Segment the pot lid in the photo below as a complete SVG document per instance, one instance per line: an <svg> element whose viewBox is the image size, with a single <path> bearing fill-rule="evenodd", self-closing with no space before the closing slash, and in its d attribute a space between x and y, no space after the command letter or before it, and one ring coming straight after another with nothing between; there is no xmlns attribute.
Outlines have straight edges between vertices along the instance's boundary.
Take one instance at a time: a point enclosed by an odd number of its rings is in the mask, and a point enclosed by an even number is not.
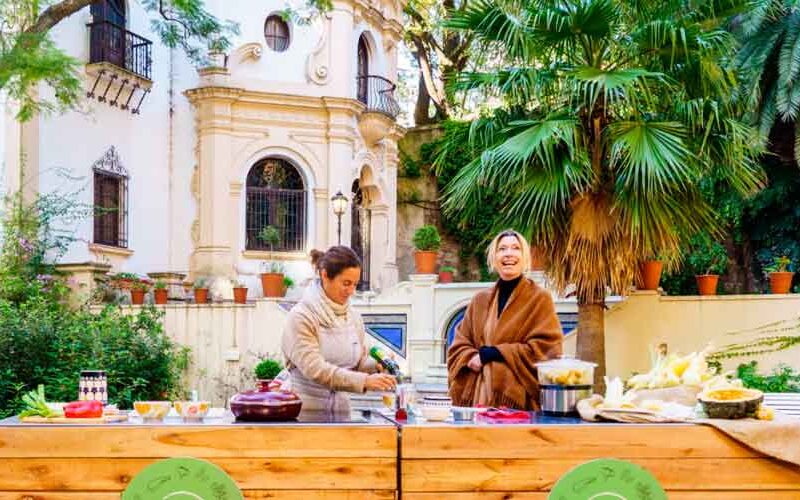
<svg viewBox="0 0 800 500"><path fill-rule="evenodd" d="M571 356L563 355L558 358L551 359L539 362L534 365L538 368L555 369L579 369L583 370L596 367L596 363L584 361L578 359Z"/></svg>

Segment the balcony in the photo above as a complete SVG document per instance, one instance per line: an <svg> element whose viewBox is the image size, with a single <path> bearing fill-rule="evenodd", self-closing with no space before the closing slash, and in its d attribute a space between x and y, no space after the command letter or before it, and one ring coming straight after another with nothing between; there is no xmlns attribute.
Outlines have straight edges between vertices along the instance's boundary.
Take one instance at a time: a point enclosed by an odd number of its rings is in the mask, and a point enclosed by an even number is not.
<svg viewBox="0 0 800 500"><path fill-rule="evenodd" d="M358 100L364 104L367 112L375 112L384 114L393 120L399 115L400 108L394 96L396 85L384 77L372 75L357 76L357 92Z"/></svg>
<svg viewBox="0 0 800 500"><path fill-rule="evenodd" d="M359 129L367 146L372 147L386 137L400 111L400 107L394 96L396 85L384 77L372 75L357 76L357 99L365 105L365 109L359 119Z"/></svg>
<svg viewBox="0 0 800 500"><path fill-rule="evenodd" d="M90 34L90 63L108 63L125 70L147 81L151 81L152 74L152 42L115 24L108 21L101 21L89 24Z"/></svg>

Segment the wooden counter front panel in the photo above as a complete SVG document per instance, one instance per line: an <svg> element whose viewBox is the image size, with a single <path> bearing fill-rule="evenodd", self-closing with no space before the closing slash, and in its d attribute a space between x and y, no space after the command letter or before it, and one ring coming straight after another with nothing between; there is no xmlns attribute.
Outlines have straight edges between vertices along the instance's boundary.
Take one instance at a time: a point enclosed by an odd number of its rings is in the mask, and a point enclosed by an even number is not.
<svg viewBox="0 0 800 500"><path fill-rule="evenodd" d="M243 491L246 498L265 498L291 500L318 498L325 500L387 500L396 498L397 482L397 429L389 426L332 426L306 427L165 427L161 426L125 427L1 427L0 435L0 499L93 500L117 499L130 481L146 466L163 458L184 456L208 460L225 470Z"/></svg>
<svg viewBox="0 0 800 500"><path fill-rule="evenodd" d="M739 444L713 428L700 426L634 425L579 426L507 426L499 427L477 426L428 426L406 427L402 434L401 486L404 500L419 500L436 498L475 499L543 499L556 482L573 467L596 458L618 458L636 463L653 473L671 498L710 498L713 491L726 491L724 498L774 498L800 500L800 468L764 456ZM756 491L770 490L780 493L765 497Z"/></svg>

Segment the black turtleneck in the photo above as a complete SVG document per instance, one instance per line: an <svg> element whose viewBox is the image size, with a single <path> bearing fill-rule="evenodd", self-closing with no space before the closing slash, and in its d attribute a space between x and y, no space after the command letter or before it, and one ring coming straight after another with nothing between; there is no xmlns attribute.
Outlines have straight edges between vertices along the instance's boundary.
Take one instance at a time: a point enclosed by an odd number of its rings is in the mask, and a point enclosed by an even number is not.
<svg viewBox="0 0 800 500"><path fill-rule="evenodd" d="M499 280L497 285L498 291L498 318L499 318L514 290L521 280L522 276L509 280ZM494 361L505 361L500 351L495 346L483 346L478 350L482 365Z"/></svg>

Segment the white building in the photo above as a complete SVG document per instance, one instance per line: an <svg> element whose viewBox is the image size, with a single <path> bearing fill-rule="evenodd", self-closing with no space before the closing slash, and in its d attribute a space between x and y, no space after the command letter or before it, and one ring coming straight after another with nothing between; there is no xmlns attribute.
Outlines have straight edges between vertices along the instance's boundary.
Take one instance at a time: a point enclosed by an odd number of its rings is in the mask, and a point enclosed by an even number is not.
<svg viewBox="0 0 800 500"><path fill-rule="evenodd" d="M205 5L217 17L238 22L241 31L228 55L213 58L215 67L196 69L180 50L169 50L149 28L151 16L137 1L102 0L61 22L51 33L58 46L85 64L86 110L39 118L22 125L13 121L14 106L7 105L0 122L0 149L4 162L2 183L6 191L22 188L27 194L80 191L77 202L110 208L79 224L76 243L62 261L87 274L112 270L142 274L167 273L237 279L247 282L252 296L261 296L257 276L265 259L283 260L288 274L297 281L309 276L308 251L337 244L337 221L330 199L340 189L352 202L341 220L341 241L361 251L365 261L365 279L373 289L384 289L396 283L396 202L397 142L404 130L394 120L398 109L393 94L397 70L397 45L401 36L401 6L398 0L335 0L333 11L310 25L293 25L276 14L286 7L282 1L210 0ZM282 239L272 257L256 234L267 224L278 227ZM20 166L20 149L26 159Z"/></svg>

